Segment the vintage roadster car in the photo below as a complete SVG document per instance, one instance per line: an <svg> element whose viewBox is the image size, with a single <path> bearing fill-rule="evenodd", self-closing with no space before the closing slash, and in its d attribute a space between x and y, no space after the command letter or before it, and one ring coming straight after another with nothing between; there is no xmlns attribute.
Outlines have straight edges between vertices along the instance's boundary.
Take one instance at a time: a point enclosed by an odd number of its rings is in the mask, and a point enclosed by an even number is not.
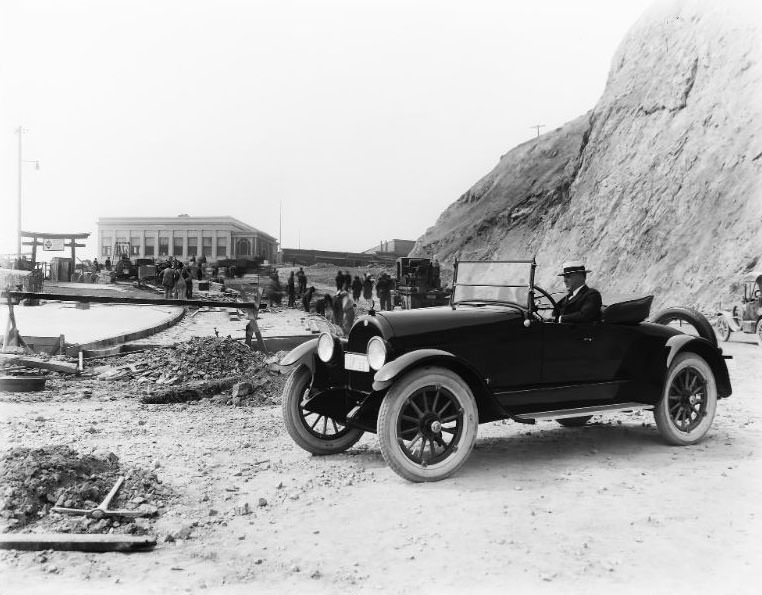
<svg viewBox="0 0 762 595"><path fill-rule="evenodd" d="M725 341L729 340L732 332L755 333L760 346L762 346L762 271L755 271L746 274L743 279L744 295L741 304L733 307L732 311L725 311L717 313L716 326L718 335Z"/></svg>
<svg viewBox="0 0 762 595"><path fill-rule="evenodd" d="M346 340L326 333L293 349L280 363L295 366L283 390L283 412L286 428L298 446L316 455L342 452L357 442L364 432L377 432L383 457L394 472L411 481L438 481L452 474L465 463L474 445L478 424L503 419L533 424L538 419L555 418L564 426L580 426L597 413L641 408L652 410L661 436L672 445L694 444L706 435L715 414L717 400L732 394L728 370L715 338L687 335L672 326L647 322L652 297L606 306L598 323L556 323L553 317L554 298L535 283L535 260L456 262L450 306L414 310L372 313L356 320Z"/></svg>

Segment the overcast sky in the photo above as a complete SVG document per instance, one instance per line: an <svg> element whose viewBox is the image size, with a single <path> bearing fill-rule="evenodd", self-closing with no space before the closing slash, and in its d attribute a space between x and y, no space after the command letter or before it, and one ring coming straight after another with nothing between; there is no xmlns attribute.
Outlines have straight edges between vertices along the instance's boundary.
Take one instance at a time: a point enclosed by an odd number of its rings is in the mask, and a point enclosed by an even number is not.
<svg viewBox="0 0 762 595"><path fill-rule="evenodd" d="M0 0L0 253L15 252L19 124L24 126L23 157L41 164L23 163L23 229L50 232L93 232L83 256L95 255L97 217L111 216L229 215L279 237L279 206L282 202L282 244L291 247L359 251L390 238L417 239L449 204L494 166L502 153L535 135L532 125L545 123L547 132L592 108L603 91L612 55L625 33L652 0L455 1L137 0Z"/></svg>

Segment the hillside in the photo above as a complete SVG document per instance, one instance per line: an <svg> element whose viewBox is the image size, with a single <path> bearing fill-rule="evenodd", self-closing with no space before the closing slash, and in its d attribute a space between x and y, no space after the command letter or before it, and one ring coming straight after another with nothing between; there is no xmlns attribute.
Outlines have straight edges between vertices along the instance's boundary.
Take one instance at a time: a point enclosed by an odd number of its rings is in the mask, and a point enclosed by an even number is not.
<svg viewBox="0 0 762 595"><path fill-rule="evenodd" d="M435 224L418 241L412 254L437 253L447 267L456 257L501 258L537 255L539 283L557 289L556 270L566 258L583 255L594 272L589 283L604 290L604 302L626 295L656 293L658 306L678 303L708 306L728 297L743 271L762 267L762 89L759 13L752 14L751 4L674 1L655 5L632 27L615 54L604 93L592 111L557 129L516 147L500 158L498 165L443 212Z"/></svg>

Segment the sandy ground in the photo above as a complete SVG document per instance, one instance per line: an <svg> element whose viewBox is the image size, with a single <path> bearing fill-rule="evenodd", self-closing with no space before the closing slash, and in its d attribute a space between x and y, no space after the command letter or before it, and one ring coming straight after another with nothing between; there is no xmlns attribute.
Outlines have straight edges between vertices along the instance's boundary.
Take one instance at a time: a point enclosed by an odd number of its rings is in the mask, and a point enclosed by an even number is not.
<svg viewBox="0 0 762 595"><path fill-rule="evenodd" d="M720 403L712 430L705 442L692 447L670 447L661 442L649 412L598 417L587 427L568 430L549 420L532 427L503 421L480 426L475 452L457 476L431 485L405 482L385 466L375 435L367 435L346 454L314 458L294 445L283 428L279 407L231 408L202 401L194 404L142 405L113 382L85 397L73 380L70 389L51 396L0 394L0 448L66 443L79 450L110 448L124 464L153 468L180 498L154 525L160 543L153 551L134 554L0 552L3 593L284 593L373 592L396 593L504 592L535 593L757 593L762 565L762 349L742 336L724 346L735 357L734 396ZM164 542L165 536L190 526L190 539ZM242 503L249 503L252 514L235 513Z"/></svg>

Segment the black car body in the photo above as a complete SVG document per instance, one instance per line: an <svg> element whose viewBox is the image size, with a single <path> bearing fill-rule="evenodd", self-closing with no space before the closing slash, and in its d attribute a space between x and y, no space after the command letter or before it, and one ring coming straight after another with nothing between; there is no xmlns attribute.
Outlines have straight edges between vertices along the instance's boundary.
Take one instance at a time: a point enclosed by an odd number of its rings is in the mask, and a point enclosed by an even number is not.
<svg viewBox="0 0 762 595"><path fill-rule="evenodd" d="M651 298L609 306L600 321L587 323L558 323L545 314L555 304L549 294L534 284L535 261L457 262L450 306L376 313L357 319L347 339L325 336L297 347L282 361L284 365L299 364L284 393L284 412L287 428L298 444L316 455L342 451L352 445L364 431L379 433L383 457L402 476L415 481L438 480L454 472L466 459L476 434L475 424L508 418L527 423L542 418L557 418L565 425L580 425L599 412L639 408L654 409L661 432L670 443L691 444L703 438L714 414L716 399L731 395L731 385L722 352L710 338L688 335L673 327L645 322ZM522 278L486 283L502 274Z"/></svg>

